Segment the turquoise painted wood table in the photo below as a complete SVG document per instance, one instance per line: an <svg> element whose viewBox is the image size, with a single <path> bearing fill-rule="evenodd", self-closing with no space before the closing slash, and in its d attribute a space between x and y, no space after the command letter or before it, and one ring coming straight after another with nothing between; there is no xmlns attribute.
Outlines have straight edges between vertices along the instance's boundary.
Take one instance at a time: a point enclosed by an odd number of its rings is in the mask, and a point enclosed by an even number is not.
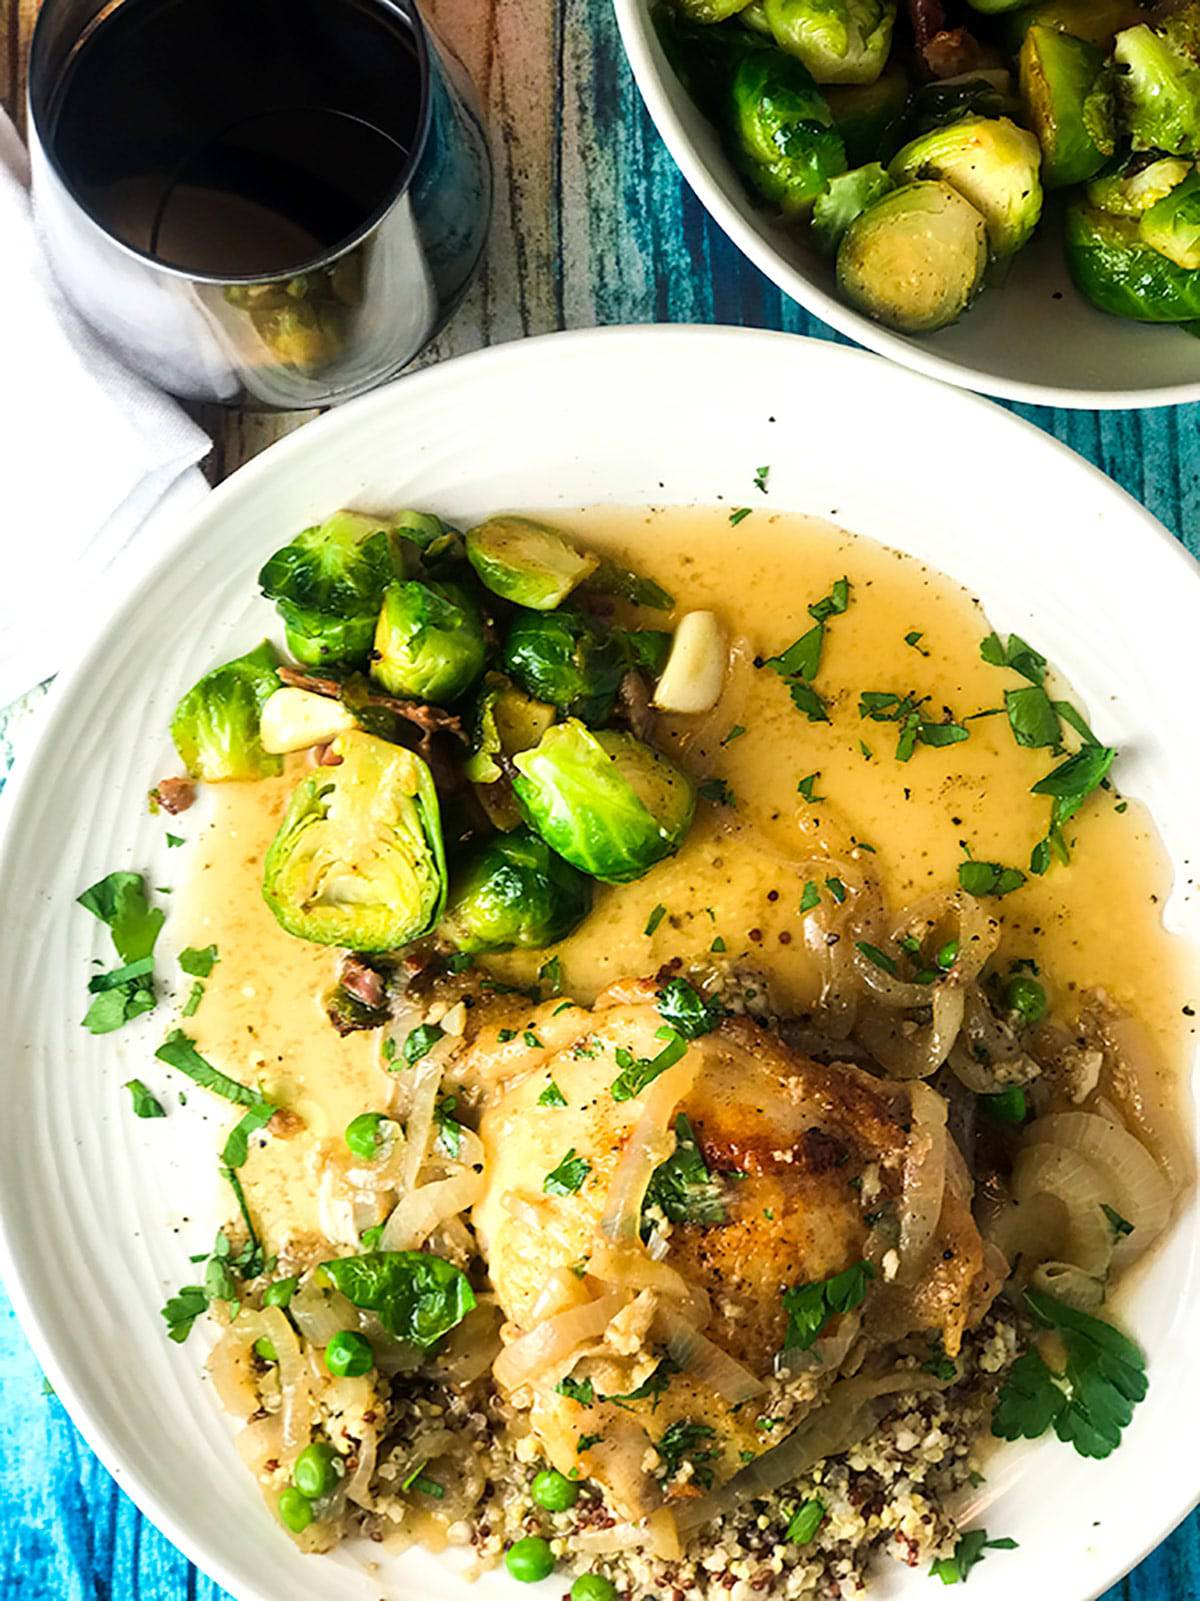
<svg viewBox="0 0 1200 1601"><path fill-rule="evenodd" d="M489 258L481 282L426 360L437 360L492 342L596 323L683 321L747 324L831 338L834 334L786 300L721 237L685 187L645 114L623 59L607 0L437 0L436 20L472 70L486 102L498 163L498 204ZM141 1516L95 1460L43 1380L8 1305L0 1293L0 1601L215 1601L224 1593L200 1574ZM1200 406L1152 412L1105 414L1014 408L1101 467L1142 502L1195 553L1200 554ZM1200 1594L1200 1515L1195 1515L1110 1594L1109 1601L1196 1601ZM215 439L208 470L214 481L301 420L207 417L203 419ZM0 0L0 95L15 113L20 107L24 51L37 0ZM0 783L36 732L45 693L40 688L0 714ZM1171 1470L1196 1473L1186 1446ZM797 346L797 381L803 382L804 351Z"/></svg>

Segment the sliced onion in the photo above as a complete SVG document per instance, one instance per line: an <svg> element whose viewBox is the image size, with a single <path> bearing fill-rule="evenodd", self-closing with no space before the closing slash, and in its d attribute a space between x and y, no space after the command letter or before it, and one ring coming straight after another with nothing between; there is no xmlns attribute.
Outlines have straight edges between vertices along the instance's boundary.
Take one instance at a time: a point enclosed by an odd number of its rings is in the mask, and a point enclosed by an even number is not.
<svg viewBox="0 0 1200 1601"><path fill-rule="evenodd" d="M672 1152L675 1140L670 1131L670 1121L676 1107L694 1083L698 1068L697 1052L689 1051L683 1059L654 1079L641 1096L642 1112L629 1137L612 1178L605 1200L605 1210L599 1224L600 1234L613 1243L638 1241L642 1206L652 1173Z"/></svg>
<svg viewBox="0 0 1200 1601"><path fill-rule="evenodd" d="M1104 1279L1085 1272L1071 1263L1049 1261L1041 1264L1034 1270L1030 1280L1031 1287L1049 1294L1079 1310L1093 1311L1105 1301L1106 1291Z"/></svg>
<svg viewBox="0 0 1200 1601"><path fill-rule="evenodd" d="M611 1320L626 1303L627 1295L611 1291L582 1307L573 1308L550 1319L512 1341L498 1356L493 1366L494 1377L504 1390L511 1390L566 1362L582 1345L601 1336Z"/></svg>
<svg viewBox="0 0 1200 1601"><path fill-rule="evenodd" d="M947 1163L946 1101L918 1078L909 1084L912 1125L905 1154L899 1210L898 1267L896 1278L899 1283L907 1285L914 1283L928 1254L935 1236L943 1205Z"/></svg>
<svg viewBox="0 0 1200 1601"><path fill-rule="evenodd" d="M440 1225L473 1206L483 1193L484 1175L465 1167L450 1177L425 1184L404 1194L387 1220L380 1242L380 1249L387 1251L417 1250Z"/></svg>
<svg viewBox="0 0 1200 1601"><path fill-rule="evenodd" d="M247 1309L227 1328L209 1354L206 1367L222 1406L231 1416L244 1420L252 1416L260 1407L253 1356L253 1344L265 1332L261 1313Z"/></svg>
<svg viewBox="0 0 1200 1601"><path fill-rule="evenodd" d="M413 1067L409 1082L410 1102L405 1124L405 1140L404 1159L399 1184L404 1193L417 1188L420 1171L427 1157L433 1131L436 1105L444 1069L443 1059L435 1047Z"/></svg>
<svg viewBox="0 0 1200 1601"><path fill-rule="evenodd" d="M348 1299L332 1287L321 1282L316 1271L304 1274L293 1295L289 1307L290 1315L303 1336L313 1347L324 1347L339 1332L359 1329L358 1311Z"/></svg>
<svg viewBox="0 0 1200 1601"><path fill-rule="evenodd" d="M270 1307L262 1310L263 1332L275 1348L281 1395L281 1430L284 1447L289 1452L299 1451L310 1440L312 1420L312 1395L301 1347L291 1323L279 1307Z"/></svg>
<svg viewBox="0 0 1200 1601"><path fill-rule="evenodd" d="M570 1540L571 1550L586 1554L612 1554L645 1547L650 1543L651 1533L648 1522L621 1522L606 1528L589 1528L573 1533Z"/></svg>
<svg viewBox="0 0 1200 1601"><path fill-rule="evenodd" d="M630 1416L615 1408L605 1407L596 1425L603 1430L603 1437L589 1448L585 1468L587 1475L603 1483L613 1504L625 1515L633 1519L644 1518L662 1503L661 1487L642 1465L647 1455L648 1440L644 1428Z"/></svg>
<svg viewBox="0 0 1200 1601"><path fill-rule="evenodd" d="M569 1268L559 1266L551 1270L530 1311L529 1320L534 1326L568 1309L585 1304L591 1299L590 1293L580 1277Z"/></svg>
<svg viewBox="0 0 1200 1601"><path fill-rule="evenodd" d="M1183 1123L1173 1100L1175 1076L1167 1072L1144 1027L1097 995L1081 1010L1080 1023L1088 1037L1104 1047L1103 1085L1118 1100L1125 1121L1160 1162L1174 1197L1193 1176L1194 1164L1191 1151L1180 1136Z"/></svg>
<svg viewBox="0 0 1200 1601"><path fill-rule="evenodd" d="M1106 1185L1100 1170L1077 1152L1044 1142L1024 1147L1014 1161L1010 1188L1019 1212L1042 1194L1059 1204L1059 1229L1048 1239L1045 1234L1049 1215L1044 1211L1031 1213L1027 1221L1038 1231L1034 1237L1022 1232L1020 1215L1009 1225L1016 1235L994 1237L1011 1262L1019 1252L1030 1266L1049 1257L1065 1260L1094 1275L1106 1274L1113 1255L1114 1233L1101 1207L1107 1198Z"/></svg>
<svg viewBox="0 0 1200 1601"><path fill-rule="evenodd" d="M711 1306L707 1294L701 1286L691 1284L674 1268L664 1261L652 1259L639 1244L612 1246L602 1241L594 1247L588 1262L588 1277L634 1292L649 1290L675 1301L680 1311L694 1323L703 1326L711 1319Z"/></svg>
<svg viewBox="0 0 1200 1601"><path fill-rule="evenodd" d="M472 1310L449 1334L436 1360L437 1376L450 1384L463 1385L471 1383L490 1369L501 1351L500 1328L503 1315L493 1299L481 1296Z"/></svg>
<svg viewBox="0 0 1200 1601"><path fill-rule="evenodd" d="M345 1498L369 1510L375 1504L369 1488L376 1469L378 1448L378 1431L374 1424L359 1420L355 1425L357 1440L357 1465L353 1473L345 1482Z"/></svg>
<svg viewBox="0 0 1200 1601"><path fill-rule="evenodd" d="M753 1373L703 1334L698 1328L670 1306L661 1305L656 1309L654 1325L656 1334L662 1339L668 1354L680 1369L711 1389L735 1406L763 1393L766 1387Z"/></svg>
<svg viewBox="0 0 1200 1601"><path fill-rule="evenodd" d="M261 1418L249 1423L237 1435L235 1443L239 1456L246 1467L256 1478L265 1472L267 1462L280 1460L284 1455L280 1420L277 1414Z"/></svg>
<svg viewBox="0 0 1200 1601"><path fill-rule="evenodd" d="M646 1523L650 1548L654 1556L661 1560L669 1562L677 1561L683 1556L679 1530L672 1510L668 1507L660 1507L649 1516Z"/></svg>
<svg viewBox="0 0 1200 1601"><path fill-rule="evenodd" d="M835 1318L831 1333L820 1336L808 1349L795 1348L777 1353L774 1363L776 1373L782 1375L814 1371L835 1372L841 1367L860 1333L862 1320L859 1311L852 1311Z"/></svg>
<svg viewBox="0 0 1200 1601"><path fill-rule="evenodd" d="M892 1078L907 1080L928 1078L947 1060L962 1025L965 1007L964 989L955 981L950 980L923 990L923 1003L931 1006L931 1022L907 1030L895 1007L876 1005L862 1011L856 1025L856 1035Z"/></svg>
<svg viewBox="0 0 1200 1601"><path fill-rule="evenodd" d="M1023 1138L1026 1147L1050 1143L1078 1153L1099 1172L1107 1193L1100 1198L1132 1225L1132 1232L1120 1238L1113 1253L1114 1265L1126 1264L1138 1258L1166 1228L1171 1218L1172 1196L1169 1181L1144 1146L1122 1126L1088 1112L1060 1112L1034 1119Z"/></svg>

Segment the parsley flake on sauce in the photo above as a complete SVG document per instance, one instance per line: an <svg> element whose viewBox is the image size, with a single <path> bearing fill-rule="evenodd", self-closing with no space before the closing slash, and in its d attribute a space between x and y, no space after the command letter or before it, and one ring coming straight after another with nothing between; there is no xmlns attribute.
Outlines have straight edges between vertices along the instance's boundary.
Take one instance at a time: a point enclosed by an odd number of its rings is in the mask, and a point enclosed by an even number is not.
<svg viewBox="0 0 1200 1601"><path fill-rule="evenodd" d="M864 1260L825 1280L789 1288L783 1292L783 1307L788 1316L788 1324L783 1347L784 1351L809 1349L819 1337L824 1327L833 1316L852 1310L861 1304L865 1298L869 1281L875 1277L875 1270L869 1262Z"/></svg>
<svg viewBox="0 0 1200 1601"><path fill-rule="evenodd" d="M585 1158L578 1156L572 1146L554 1169L543 1180L543 1193L555 1196L570 1196L579 1191L591 1169L591 1163Z"/></svg>

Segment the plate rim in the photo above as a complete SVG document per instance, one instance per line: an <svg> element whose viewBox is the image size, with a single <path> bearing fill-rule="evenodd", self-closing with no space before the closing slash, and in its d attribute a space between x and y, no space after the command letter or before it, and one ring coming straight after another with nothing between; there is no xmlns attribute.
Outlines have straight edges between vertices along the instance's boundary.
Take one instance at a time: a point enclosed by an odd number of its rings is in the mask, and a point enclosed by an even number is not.
<svg viewBox="0 0 1200 1601"><path fill-rule="evenodd" d="M1059 439L975 391L945 385L866 350L849 348L822 339L763 329L702 324L639 324L558 332L487 347L405 376L332 410L271 445L232 474L194 506L182 510L149 559L137 564L132 556L118 562L91 614L99 620L84 632L52 686L34 738L26 748L0 796L0 883L5 879L13 843L26 820L45 753L112 621L104 596L119 594L126 605L152 585L191 540L196 525L220 514L226 502L256 491L260 479L277 474L298 453L326 448L374 412L386 412L401 389L409 401L421 392L459 383L477 367L542 362L548 345L566 355L566 347L678 344L789 346L812 360L863 366L881 382L938 393L944 404L990 413L988 428L1014 431L1037 449L1081 469L1143 527L1191 583L1200 583L1200 561L1129 492ZM0 1206L0 1275L23 1333L79 1433L121 1489L190 1562L241 1601L275 1601L267 1592L232 1575L220 1550L203 1548L186 1534L149 1482L124 1468L119 1450L58 1364L53 1331L39 1320L17 1270L7 1217ZM1200 1493L1184 1490L1181 1500L1124 1564L1078 1601L1094 1601L1167 1539L1200 1502ZM1193 1242L1193 1258L1200 1247L1200 1231Z"/></svg>

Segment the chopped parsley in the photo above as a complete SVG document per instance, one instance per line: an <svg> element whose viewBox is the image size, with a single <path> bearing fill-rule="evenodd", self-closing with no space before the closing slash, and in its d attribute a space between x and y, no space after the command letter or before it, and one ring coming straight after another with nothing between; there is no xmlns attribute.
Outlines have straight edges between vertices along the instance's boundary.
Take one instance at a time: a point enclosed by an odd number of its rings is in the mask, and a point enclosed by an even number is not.
<svg viewBox="0 0 1200 1601"><path fill-rule="evenodd" d="M662 1051L652 1058L635 1058L627 1048L618 1047L614 1054L620 1072L611 1085L611 1093L615 1101L623 1101L634 1098L661 1074L681 1060L686 1053L688 1043L675 1029L665 1026L656 1033L666 1042Z"/></svg>
<svg viewBox="0 0 1200 1601"><path fill-rule="evenodd" d="M541 1106L559 1108L567 1105L567 1101L561 1090L552 1079L539 1096L537 1104Z"/></svg>
<svg viewBox="0 0 1200 1601"><path fill-rule="evenodd" d="M735 724L723 738L720 742L721 746L727 746L731 744L738 738L744 735L747 731L743 725Z"/></svg>
<svg viewBox="0 0 1200 1601"><path fill-rule="evenodd" d="M724 1190L719 1181L713 1177L697 1141L692 1124L685 1114L678 1113L674 1125L676 1144L673 1153L652 1172L643 1207L657 1207L674 1223L712 1226L727 1221Z"/></svg>
<svg viewBox="0 0 1200 1601"><path fill-rule="evenodd" d="M666 914L666 907L660 903L654 907L648 919L644 929L644 935L648 937L654 934Z"/></svg>
<svg viewBox="0 0 1200 1601"><path fill-rule="evenodd" d="M835 582L829 594L809 605L808 610L815 624L777 656L765 660L761 665L769 667L787 682L793 704L813 722L829 722L828 714L822 699L812 685L820 664L826 623L830 617L844 613L848 609L851 584L844 576Z"/></svg>
<svg viewBox="0 0 1200 1601"><path fill-rule="evenodd" d="M457 1096L449 1095L439 1099L435 1107L434 1120L438 1131L436 1145L446 1155L452 1159L459 1157L464 1129L462 1124L456 1120L454 1115L457 1109Z"/></svg>
<svg viewBox="0 0 1200 1601"><path fill-rule="evenodd" d="M195 978L206 978L210 976L214 967L219 960L218 948L215 943L203 948L188 947L179 953L179 965L183 972Z"/></svg>
<svg viewBox="0 0 1200 1601"><path fill-rule="evenodd" d="M1044 680L1047 659L1015 634L1010 634L1007 645L1003 644L999 636L993 632L980 643L980 657L991 665L1011 668L1031 683L1040 686Z"/></svg>
<svg viewBox="0 0 1200 1601"><path fill-rule="evenodd" d="M548 994L552 997L561 993L562 987L562 977L561 958L556 954L540 967L538 971L538 980L548 985Z"/></svg>
<svg viewBox="0 0 1200 1601"><path fill-rule="evenodd" d="M866 941L857 941L856 947L862 955L876 967L892 976L897 976L899 970L896 961L889 955L878 947Z"/></svg>
<svg viewBox="0 0 1200 1601"><path fill-rule="evenodd" d="M142 1119L154 1119L166 1117L164 1108L155 1096L140 1079L135 1078L126 1082L124 1086L130 1093L134 1115Z"/></svg>
<svg viewBox="0 0 1200 1601"><path fill-rule="evenodd" d="M1119 1238L1131 1235L1134 1231L1134 1225L1122 1216L1112 1207L1105 1203L1101 1203L1101 1207L1112 1230L1115 1237Z"/></svg>
<svg viewBox="0 0 1200 1601"><path fill-rule="evenodd" d="M624 1394L604 1395L602 1399L627 1409L629 1403L650 1399L652 1403L652 1411L656 1410L659 1402L669 1386L671 1378L681 1370L669 1356L664 1356L643 1382L632 1391Z"/></svg>
<svg viewBox="0 0 1200 1601"><path fill-rule="evenodd" d="M766 465L756 468L754 475L754 486L766 495L769 476L771 471L770 465Z"/></svg>
<svg viewBox="0 0 1200 1601"><path fill-rule="evenodd" d="M92 976L87 987L93 997L83 1021L84 1028L97 1035L111 1032L154 1008L156 1001L153 973L153 951L164 920L164 912L149 905L143 875L131 872L113 872L87 889L78 898L78 903L108 926L121 965L109 972Z"/></svg>
<svg viewBox="0 0 1200 1601"><path fill-rule="evenodd" d="M192 1017L198 1009L205 993L206 986L199 979L192 984L187 1000L181 1010L181 1016L186 1019Z"/></svg>
<svg viewBox="0 0 1200 1601"><path fill-rule="evenodd" d="M696 789L700 797L716 804L732 808L736 806L736 796L726 781L718 777L711 777L702 781Z"/></svg>
<svg viewBox="0 0 1200 1601"><path fill-rule="evenodd" d="M859 716L880 723L894 723L899 725L896 759L903 762L910 760L919 742L937 748L961 742L969 738L969 729L949 716L942 722L927 721L920 710L929 697L915 698L911 693L901 696L889 691L864 691L860 693Z"/></svg>
<svg viewBox="0 0 1200 1601"><path fill-rule="evenodd" d="M989 1541L985 1529L971 1530L961 1536L951 1557L936 1560L930 1570L930 1575L940 1578L943 1584L965 1583L972 1568L983 1558L985 1551L999 1549L1016 1549L1018 1543L1009 1537Z"/></svg>
<svg viewBox="0 0 1200 1601"><path fill-rule="evenodd" d="M751 514L751 508L747 507L740 507L731 512L728 520L732 526L736 526Z"/></svg>
<svg viewBox="0 0 1200 1601"><path fill-rule="evenodd" d="M591 1379L576 1380L568 1375L554 1386L557 1393L575 1401L582 1406L593 1406L595 1398L594 1387Z"/></svg>
<svg viewBox="0 0 1200 1601"><path fill-rule="evenodd" d="M1060 1440L1073 1446L1082 1457L1105 1458L1121 1443L1122 1430L1131 1422L1133 1408L1147 1393L1144 1356L1138 1346L1112 1325L1040 1292L1025 1290L1024 1302L1039 1325L1057 1331L1067 1358L1062 1372L1051 1369L1036 1348L1028 1351L1017 1359L1004 1381L992 1419L992 1434L1005 1439L1038 1438L1052 1427Z"/></svg>
<svg viewBox="0 0 1200 1601"><path fill-rule="evenodd" d="M807 880L799 905L799 914L804 915L815 908L820 904L820 891L815 881Z"/></svg>
<svg viewBox="0 0 1200 1601"><path fill-rule="evenodd" d="M847 893L843 882L837 877L830 877L825 880L826 887L834 900L839 905L845 902Z"/></svg>
<svg viewBox="0 0 1200 1601"><path fill-rule="evenodd" d="M204 1286L189 1285L183 1287L170 1298L160 1312L167 1325L167 1336L176 1343L182 1343L187 1339L197 1318L207 1310L209 1296Z"/></svg>
<svg viewBox="0 0 1200 1601"><path fill-rule="evenodd" d="M497 1037L498 1043L503 1044L507 1044L517 1037L517 1031L510 1028L502 1028L498 1030Z"/></svg>
<svg viewBox="0 0 1200 1601"><path fill-rule="evenodd" d="M575 1150L572 1146L560 1162L543 1180L543 1193L555 1196L570 1196L579 1191L591 1169L591 1164L587 1159L576 1155Z"/></svg>
<svg viewBox="0 0 1200 1601"><path fill-rule="evenodd" d="M425 1023L414 1027L405 1038L402 1048L402 1053L407 1064L411 1067L424 1058L443 1035L442 1029L437 1023Z"/></svg>
<svg viewBox="0 0 1200 1601"><path fill-rule="evenodd" d="M868 1282L875 1277L875 1270L868 1261L862 1260L839 1274L819 1282L794 1286L783 1292L782 1301L788 1320L783 1350L807 1350L815 1343L828 1321L834 1316L855 1309L865 1299Z"/></svg>
<svg viewBox="0 0 1200 1601"><path fill-rule="evenodd" d="M185 842L184 838L167 831L165 836L168 848L177 848L182 846Z"/></svg>
<svg viewBox="0 0 1200 1601"><path fill-rule="evenodd" d="M249 1136L265 1127L276 1110L276 1106L259 1092L233 1079L209 1063L196 1049L194 1040L177 1028L167 1038L155 1053L156 1057L187 1076L202 1087L248 1109L241 1120L229 1134L222 1155L224 1166L231 1170L242 1166L247 1159Z"/></svg>
<svg viewBox="0 0 1200 1601"><path fill-rule="evenodd" d="M719 934L712 942L710 946L710 952L719 954L725 952L727 948L725 940Z"/></svg>
<svg viewBox="0 0 1200 1601"><path fill-rule="evenodd" d="M806 1544L812 1541L826 1516L826 1508L819 1499L813 1498L806 1500L800 1504L790 1519L785 1535L786 1541L796 1544Z"/></svg>
<svg viewBox="0 0 1200 1601"><path fill-rule="evenodd" d="M655 1444L664 1465L661 1481L667 1482L676 1476L687 1462L692 1466L692 1480L703 1489L711 1488L714 1473L710 1465L720 1455L713 1443L717 1434L711 1426L694 1422L688 1419L678 1419L670 1425L663 1435Z"/></svg>
<svg viewBox="0 0 1200 1601"><path fill-rule="evenodd" d="M922 631L913 630L907 633L904 637L905 644L917 650L923 656L928 657L930 653L920 644L924 636Z"/></svg>
<svg viewBox="0 0 1200 1601"><path fill-rule="evenodd" d="M813 804L819 803L825 797L816 795L814 791L815 782L821 774L817 771L807 775L797 783L797 791L806 802Z"/></svg>
<svg viewBox="0 0 1200 1601"><path fill-rule="evenodd" d="M1005 691L1004 700L1011 731L1017 744L1026 748L1059 748L1061 743L1061 729L1058 715L1044 688L1037 683L1022 688Z"/></svg>
<svg viewBox="0 0 1200 1601"><path fill-rule="evenodd" d="M664 1022L687 1040L698 1038L716 1028L724 1013L719 1003L708 1001L684 978L676 977L669 980L658 993L656 999L657 1009Z"/></svg>
<svg viewBox="0 0 1200 1601"><path fill-rule="evenodd" d="M581 1434L578 1439L576 1449L577 1454L583 1454L593 1446L599 1443L603 1440L603 1435L599 1433L592 1434Z"/></svg>
<svg viewBox="0 0 1200 1601"><path fill-rule="evenodd" d="M1002 897L1020 888L1026 881L1026 874L1018 869L991 862L969 860L960 864L958 870L958 881L963 890L976 897Z"/></svg>
<svg viewBox="0 0 1200 1601"><path fill-rule="evenodd" d="M1051 796L1052 803L1049 829L1046 837L1035 846L1030 861L1030 870L1039 875L1048 870L1052 850L1056 851L1064 863L1069 860L1069 852L1062 831L1063 827L1080 809L1086 800L1105 779L1116 755L1115 748L1089 743L1032 786L1031 794Z"/></svg>
<svg viewBox="0 0 1200 1601"><path fill-rule="evenodd" d="M543 1044L532 1029L525 1029L522 1035L523 1042L529 1049L544 1049Z"/></svg>

